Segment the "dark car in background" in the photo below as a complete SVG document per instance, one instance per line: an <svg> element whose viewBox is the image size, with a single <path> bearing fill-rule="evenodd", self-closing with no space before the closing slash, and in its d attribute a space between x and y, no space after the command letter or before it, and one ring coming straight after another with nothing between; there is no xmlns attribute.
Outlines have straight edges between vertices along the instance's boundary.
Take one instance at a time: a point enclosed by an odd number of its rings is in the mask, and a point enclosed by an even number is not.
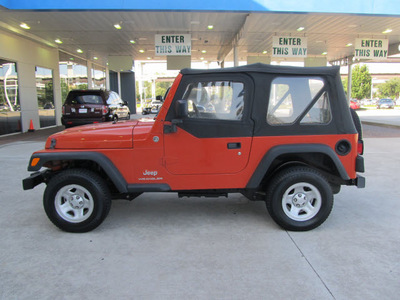
<svg viewBox="0 0 400 300"><path fill-rule="evenodd" d="M69 93L62 108L62 117L61 119L62 123L66 128L74 126L111 121L116 121L120 119L130 119L130 111L126 101L123 101L118 94L112 91L98 90L71 90Z"/></svg>
<svg viewBox="0 0 400 300"><path fill-rule="evenodd" d="M392 99L386 98L388 99L382 99L378 100L377 104L377 108L379 109L383 108L394 109L394 101Z"/></svg>

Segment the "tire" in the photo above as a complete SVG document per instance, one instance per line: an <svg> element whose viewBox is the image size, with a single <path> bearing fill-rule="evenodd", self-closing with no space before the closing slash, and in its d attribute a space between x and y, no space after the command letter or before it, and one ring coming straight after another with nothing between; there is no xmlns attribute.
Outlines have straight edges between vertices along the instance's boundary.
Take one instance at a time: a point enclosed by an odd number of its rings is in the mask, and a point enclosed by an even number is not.
<svg viewBox="0 0 400 300"><path fill-rule="evenodd" d="M333 206L333 194L330 185L320 172L307 167L293 167L284 170L278 173L271 182L267 189L266 205L270 215L276 223L286 230L295 231L305 231L313 229L319 226L328 218Z"/></svg>
<svg viewBox="0 0 400 300"><path fill-rule="evenodd" d="M350 108L350 110L353 121L354 124L358 133L358 140L362 140L363 136L362 135L362 125L359 117L357 113L354 109Z"/></svg>
<svg viewBox="0 0 400 300"><path fill-rule="evenodd" d="M131 113L128 113L126 119L129 120L130 120L131 115L129 114Z"/></svg>
<svg viewBox="0 0 400 300"><path fill-rule="evenodd" d="M70 232L87 232L92 230L101 224L108 214L111 206L111 199L110 192L105 182L100 176L93 172L85 169L68 169L54 176L49 182L45 190L43 200L44 209L48 217L56 226L65 231Z"/></svg>

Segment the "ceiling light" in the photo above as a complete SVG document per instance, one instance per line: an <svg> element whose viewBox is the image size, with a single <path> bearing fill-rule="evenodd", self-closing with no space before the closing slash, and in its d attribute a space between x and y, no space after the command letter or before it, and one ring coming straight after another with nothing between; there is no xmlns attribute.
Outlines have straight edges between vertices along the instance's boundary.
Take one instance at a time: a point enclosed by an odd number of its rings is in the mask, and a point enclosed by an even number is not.
<svg viewBox="0 0 400 300"><path fill-rule="evenodd" d="M117 24L114 24L114 27L119 30L123 28L121 26L118 22Z"/></svg>
<svg viewBox="0 0 400 300"><path fill-rule="evenodd" d="M347 45L346 43L346 47L349 47L353 45L352 43L348 43Z"/></svg>
<svg viewBox="0 0 400 300"><path fill-rule="evenodd" d="M204 60L204 57L201 57L200 60Z"/></svg>
<svg viewBox="0 0 400 300"><path fill-rule="evenodd" d="M200 51L204 54L208 51L205 50Z"/></svg>
<svg viewBox="0 0 400 300"><path fill-rule="evenodd" d="M93 57L94 60L98 60L98 57L94 56L96 57Z"/></svg>
<svg viewBox="0 0 400 300"><path fill-rule="evenodd" d="M30 29L30 26L25 23L21 23L20 26L21 28L29 30L27 29Z"/></svg>
<svg viewBox="0 0 400 300"><path fill-rule="evenodd" d="M210 30L211 30L215 27L212 25L208 25L207 29L208 28Z"/></svg>
<svg viewBox="0 0 400 300"><path fill-rule="evenodd" d="M267 52L269 51L265 50L261 53L266 54L267 54Z"/></svg>
<svg viewBox="0 0 400 300"><path fill-rule="evenodd" d="M147 57L148 60L151 60L151 57Z"/></svg>
<svg viewBox="0 0 400 300"><path fill-rule="evenodd" d="M132 44L133 44L137 43L133 40L130 40L131 45Z"/></svg>
<svg viewBox="0 0 400 300"><path fill-rule="evenodd" d="M386 34L392 32L392 29L387 29L381 33Z"/></svg>
<svg viewBox="0 0 400 300"><path fill-rule="evenodd" d="M60 39L56 39L55 42L58 44L62 44L63 43Z"/></svg>
<svg viewBox="0 0 400 300"><path fill-rule="evenodd" d="M84 50L80 49L75 50L79 53L83 53L83 51Z"/></svg>
<svg viewBox="0 0 400 300"><path fill-rule="evenodd" d="M72 57L70 57L70 60L73 61L75 59Z"/></svg>
<svg viewBox="0 0 400 300"><path fill-rule="evenodd" d="M322 55L327 55L328 53L327 52L323 52Z"/></svg>
<svg viewBox="0 0 400 300"><path fill-rule="evenodd" d="M142 49L139 50L140 53L144 53L146 51Z"/></svg>
<svg viewBox="0 0 400 300"><path fill-rule="evenodd" d="M300 32L304 30L306 28L304 27L300 27L296 29L298 30L296 31Z"/></svg>

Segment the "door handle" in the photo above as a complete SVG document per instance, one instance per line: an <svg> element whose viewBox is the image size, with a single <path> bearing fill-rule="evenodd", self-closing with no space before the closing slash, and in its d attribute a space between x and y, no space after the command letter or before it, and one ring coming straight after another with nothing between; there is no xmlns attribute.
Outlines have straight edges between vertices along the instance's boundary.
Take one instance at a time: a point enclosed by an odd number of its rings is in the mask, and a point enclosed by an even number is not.
<svg viewBox="0 0 400 300"><path fill-rule="evenodd" d="M228 143L227 146L228 149L240 149L241 147L241 143Z"/></svg>

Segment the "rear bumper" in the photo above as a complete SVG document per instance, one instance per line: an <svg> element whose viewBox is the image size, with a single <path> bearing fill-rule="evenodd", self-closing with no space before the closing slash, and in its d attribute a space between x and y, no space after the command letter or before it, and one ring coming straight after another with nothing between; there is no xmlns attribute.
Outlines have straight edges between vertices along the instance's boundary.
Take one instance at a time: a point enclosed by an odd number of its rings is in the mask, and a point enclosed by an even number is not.
<svg viewBox="0 0 400 300"><path fill-rule="evenodd" d="M80 119L66 118L62 117L61 119L61 123L65 126L76 126L89 124L98 123L109 121L111 121L111 120L108 116L104 116L100 118L94 118Z"/></svg>

